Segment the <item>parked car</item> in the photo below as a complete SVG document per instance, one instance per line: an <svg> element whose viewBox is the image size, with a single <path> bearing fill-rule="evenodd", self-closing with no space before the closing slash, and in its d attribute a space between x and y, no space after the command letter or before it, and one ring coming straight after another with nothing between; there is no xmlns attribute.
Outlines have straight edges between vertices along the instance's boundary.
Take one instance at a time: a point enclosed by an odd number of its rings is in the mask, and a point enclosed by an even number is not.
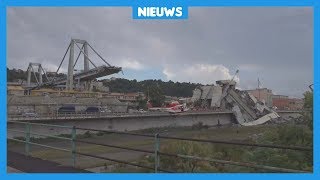
<svg viewBox="0 0 320 180"><path fill-rule="evenodd" d="M74 113L75 111L75 107L73 106L63 106L58 109L58 113Z"/></svg>
<svg viewBox="0 0 320 180"><path fill-rule="evenodd" d="M110 110L99 107L89 107L84 111L87 113L103 113L112 112Z"/></svg>

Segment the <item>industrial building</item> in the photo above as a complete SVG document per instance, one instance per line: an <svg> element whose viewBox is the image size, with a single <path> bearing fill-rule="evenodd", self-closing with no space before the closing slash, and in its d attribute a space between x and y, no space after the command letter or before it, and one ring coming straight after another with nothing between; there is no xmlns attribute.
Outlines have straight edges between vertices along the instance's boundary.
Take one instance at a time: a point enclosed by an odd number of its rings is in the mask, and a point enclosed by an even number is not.
<svg viewBox="0 0 320 180"><path fill-rule="evenodd" d="M273 107L279 110L301 110L303 107L303 99L295 98L291 98L287 96L283 95L274 95L272 91L273 90L271 90L267 88L256 88L258 89L250 90L244 90L251 94L260 101L264 101L267 106L269 107Z"/></svg>
<svg viewBox="0 0 320 180"><path fill-rule="evenodd" d="M272 98L273 106L277 108L279 110L299 110L303 109L304 103L303 99L295 98L289 98L288 96L280 95L273 95Z"/></svg>
<svg viewBox="0 0 320 180"><path fill-rule="evenodd" d="M273 95L272 90L271 90L267 88L256 88L258 89L250 90L244 90L246 91L252 95L260 101L264 101L265 103L268 107L272 107L273 105L272 101L272 97Z"/></svg>

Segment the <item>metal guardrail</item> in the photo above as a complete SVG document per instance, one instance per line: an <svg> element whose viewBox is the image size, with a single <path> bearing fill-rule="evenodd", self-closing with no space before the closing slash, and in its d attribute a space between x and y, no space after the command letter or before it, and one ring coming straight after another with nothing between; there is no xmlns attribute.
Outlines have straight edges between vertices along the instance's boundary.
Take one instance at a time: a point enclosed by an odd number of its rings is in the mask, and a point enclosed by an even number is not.
<svg viewBox="0 0 320 180"><path fill-rule="evenodd" d="M163 136L158 134L153 135L147 134L142 134L130 132L125 132L104 130L66 126L55 125L49 124L33 123L25 122L12 122L26 125L25 126L25 131L21 131L12 129L7 130L10 131L20 133L25 133L24 140L13 138L7 138L10 140L25 143L25 151L26 155L30 156L30 145L35 145L43 147L67 152L71 153L72 166L76 167L76 155L80 155L120 163L152 170L156 173L159 172L166 172L170 173L174 171L163 169L160 166L160 156L166 156L186 159L200 161L204 161L216 163L247 167L252 168L259 169L276 172L304 173L309 173L306 171L268 166L245 162L239 162L215 159L195 156L184 154L174 154L160 151L160 139L164 139L179 140L187 141L202 142L216 144L237 145L242 146L261 147L266 148L285 149L299 151L312 151L312 147L285 146L281 145L261 144L248 143L228 141L221 141L201 139L183 138L167 136ZM80 140L76 138L76 130L83 130L128 135L135 136L139 136L154 139L154 151L128 147L102 143L93 142L84 140ZM137 152L141 152L155 155L154 156L154 167L139 164L126 161L109 158L91 154L85 153L80 152L76 150L76 142L108 147L128 150ZM41 136L46 137L54 138L71 141L71 149L67 149L31 142L30 139L31 135ZM70 138L43 134L31 132L31 125L38 126L44 126L62 128L66 128L71 130L70 134Z"/></svg>
<svg viewBox="0 0 320 180"><path fill-rule="evenodd" d="M71 152L72 154L72 163L75 168L76 164L76 158L75 153L74 153L76 149L75 142L76 134L75 127L69 126L56 125L48 124L37 123L23 122L13 122L17 124L21 124L25 125L25 131L21 131L12 129L7 129L7 131L16 132L25 134L24 139L26 140L22 140L15 138L7 138L7 139L19 142L25 143L25 154L30 157L30 145L34 145L43 147L67 152ZM37 143L31 142L31 135L35 135L45 137L49 137L53 138L66 140L70 140L72 144L72 149L67 149L56 147L51 146ZM41 134L39 133L31 132L31 127L32 125L36 126L40 126L53 127L60 128L71 129L71 138L62 137L58 136Z"/></svg>

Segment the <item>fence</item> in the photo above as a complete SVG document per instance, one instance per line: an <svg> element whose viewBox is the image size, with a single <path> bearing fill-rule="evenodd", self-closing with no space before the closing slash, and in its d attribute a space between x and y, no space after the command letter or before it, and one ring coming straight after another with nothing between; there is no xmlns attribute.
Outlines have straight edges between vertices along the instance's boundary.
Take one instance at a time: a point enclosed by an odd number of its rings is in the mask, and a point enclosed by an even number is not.
<svg viewBox="0 0 320 180"><path fill-rule="evenodd" d="M279 145L263 144L245 143L241 142L225 141L213 140L201 139L185 138L166 136L161 135L157 134L152 135L148 134L142 134L131 132L126 132L103 130L96 129L66 126L47 124L24 122L11 122L14 123L21 124L25 126L25 131L21 131L12 129L8 129L8 131L22 133L25 135L23 140L15 138L7 138L10 140L25 143L25 154L29 156L30 154L30 145L34 145L57 150L62 151L69 152L71 156L72 165L76 168L76 155L85 156L100 159L129 165L147 169L152 170L156 173L159 172L164 172L171 173L175 171L160 168L160 156L166 156L186 159L198 161L204 161L222 164L240 166L276 172L304 173L308 172L306 171L269 166L254 164L256 163L239 162L223 160L194 156L186 154L176 154L168 153L160 151L160 139L166 139L186 141L200 142L216 144L221 144L243 146L259 147L266 148L285 149L299 151L307 151L312 152L312 147L287 146ZM77 139L76 132L77 130L90 131L119 134L134 136L139 136L154 139L154 151L141 149L115 145L103 143L92 142L84 140ZM80 152L76 150L76 142L108 147L152 154L154 157L154 167L152 167L135 163L91 154L85 153ZM71 142L71 149L60 148L42 144L31 142L30 139L31 135L54 138L63 140L67 140ZM62 128L66 128L71 130L70 134L70 138L36 133L31 131L31 126L40 126Z"/></svg>

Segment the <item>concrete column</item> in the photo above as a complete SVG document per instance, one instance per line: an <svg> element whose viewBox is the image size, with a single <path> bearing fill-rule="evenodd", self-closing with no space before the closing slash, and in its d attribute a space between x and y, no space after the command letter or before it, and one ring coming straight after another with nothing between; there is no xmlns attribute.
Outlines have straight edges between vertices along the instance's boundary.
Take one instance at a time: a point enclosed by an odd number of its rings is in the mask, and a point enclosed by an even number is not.
<svg viewBox="0 0 320 180"><path fill-rule="evenodd" d="M84 52L87 56L84 55L84 72L87 72L89 69L89 64L88 55L89 57L88 52L88 45L86 41L84 44ZM86 83L85 81L85 89L86 91L90 89L90 86L87 86L91 84L90 83L88 80Z"/></svg>
<svg viewBox="0 0 320 180"><path fill-rule="evenodd" d="M40 64L38 67L39 83L42 84L43 83L42 76L42 68Z"/></svg>
<svg viewBox="0 0 320 180"><path fill-rule="evenodd" d="M74 67L73 69L74 63L74 43L75 43L72 39L71 41L69 53L69 60L68 71L67 80L66 89L69 90L73 90L73 75Z"/></svg>
<svg viewBox="0 0 320 180"><path fill-rule="evenodd" d="M86 41L84 44L84 53L86 54L87 56L86 56L84 54L84 72L87 72L89 69L89 63L88 56L87 58L88 55L89 57L88 52L88 45Z"/></svg>
<svg viewBox="0 0 320 180"><path fill-rule="evenodd" d="M84 82L83 83L84 87L83 85L84 91L86 91L88 90L88 82L86 81Z"/></svg>
<svg viewBox="0 0 320 180"><path fill-rule="evenodd" d="M27 82L27 86L30 86L31 84L31 68L29 64L28 71Z"/></svg>

